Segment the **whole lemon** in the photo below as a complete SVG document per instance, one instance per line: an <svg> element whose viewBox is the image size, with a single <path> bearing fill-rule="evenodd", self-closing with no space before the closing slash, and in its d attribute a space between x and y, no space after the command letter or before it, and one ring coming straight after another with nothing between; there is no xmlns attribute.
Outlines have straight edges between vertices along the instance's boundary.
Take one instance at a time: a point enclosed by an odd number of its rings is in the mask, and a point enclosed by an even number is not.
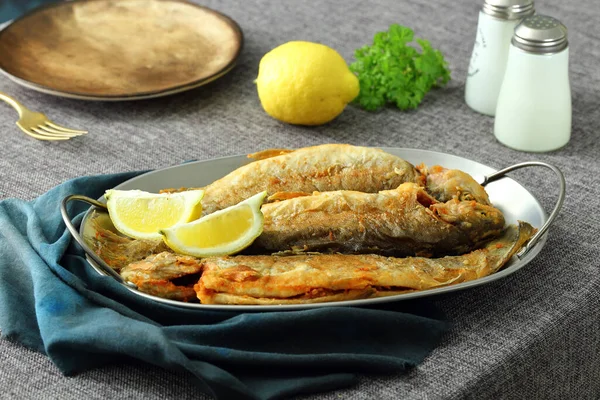
<svg viewBox="0 0 600 400"><path fill-rule="evenodd" d="M344 59L333 49L322 44L303 41L292 41L279 46L264 55L260 62L256 81L259 98L264 109L270 116L286 123L304 125L318 125L326 123L334 119L344 110L345 106L359 94L359 80L349 69Z"/></svg>

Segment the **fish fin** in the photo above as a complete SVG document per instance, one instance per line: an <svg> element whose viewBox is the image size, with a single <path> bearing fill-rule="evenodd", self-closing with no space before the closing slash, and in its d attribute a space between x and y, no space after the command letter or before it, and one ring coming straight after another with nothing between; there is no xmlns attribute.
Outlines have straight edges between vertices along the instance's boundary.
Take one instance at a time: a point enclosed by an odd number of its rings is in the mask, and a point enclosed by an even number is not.
<svg viewBox="0 0 600 400"><path fill-rule="evenodd" d="M253 153L247 155L247 157L255 161L263 160L265 159L274 157L290 153L296 150L288 149L274 148L272 149L268 149Z"/></svg>
<svg viewBox="0 0 600 400"><path fill-rule="evenodd" d="M311 193L301 192L276 192L267 198L267 202L272 202L286 200L299 197L309 196L313 195Z"/></svg>

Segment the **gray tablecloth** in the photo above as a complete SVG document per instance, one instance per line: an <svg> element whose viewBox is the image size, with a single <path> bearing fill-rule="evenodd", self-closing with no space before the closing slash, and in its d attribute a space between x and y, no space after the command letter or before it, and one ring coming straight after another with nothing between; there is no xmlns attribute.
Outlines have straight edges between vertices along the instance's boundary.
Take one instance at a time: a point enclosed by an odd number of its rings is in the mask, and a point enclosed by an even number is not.
<svg viewBox="0 0 600 400"><path fill-rule="evenodd" d="M598 137L600 121L600 53L598 27L600 8L595 0L572 2L553 0L535 2L538 12L559 18L569 28L573 106L572 139L566 148L547 154L520 153L500 145L492 135L493 119L473 112L463 101L466 72L473 44L481 2L464 0L362 1L211 1L202 2L233 17L243 27L246 42L239 64L232 73L206 87L161 99L124 103L98 103L69 100L36 93L1 77L0 88L34 109L41 110L64 125L89 128L88 136L61 143L39 142L24 135L15 127L16 113L6 105L0 105L0 127L2 138L0 149L0 198L16 197L30 200L65 180L82 175L166 167L190 160L246 153L270 147L294 147L330 142L427 149L465 157L498 168L522 161L539 160L557 165L566 175L568 193L563 210L549 234L547 244L535 260L508 278L474 289L436 297L434 301L452 323L452 331L423 364L407 374L395 376L363 376L355 388L305 397L312 399L447 399L600 398L600 290L599 251L600 170ZM447 56L453 79L446 88L432 92L416 111L406 112L390 109L372 114L351 106L331 124L314 128L289 126L275 121L262 111L253 82L261 56L278 44L298 39L325 43L336 49L351 63L354 49L370 42L374 33L394 23L413 27L419 37L427 38ZM169 398L203 399L189 376L136 363L112 366L66 378L42 355L0 338L0 398L54 398L71 399L142 398L146 400ZM533 169L512 174L550 210L556 198L558 184L549 171Z"/></svg>

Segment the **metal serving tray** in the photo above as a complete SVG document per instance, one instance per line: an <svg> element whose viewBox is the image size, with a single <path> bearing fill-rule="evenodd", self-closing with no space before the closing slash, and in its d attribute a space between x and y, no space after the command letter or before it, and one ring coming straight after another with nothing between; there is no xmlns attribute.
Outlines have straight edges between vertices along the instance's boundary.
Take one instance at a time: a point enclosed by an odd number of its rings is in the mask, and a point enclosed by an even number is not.
<svg viewBox="0 0 600 400"><path fill-rule="evenodd" d="M66 204L72 200L86 200L81 196L73 195L64 199L61 208L65 222L71 233L86 252L89 263L99 274L111 276L137 295L152 299L157 302L187 308L238 311L270 311L293 310L337 306L362 306L416 298L452 292L486 284L505 277L521 269L537 256L546 243L546 232L561 208L565 194L565 182L562 173L554 166L539 162L529 162L515 165L499 171L474 161L456 156L432 151L401 148L381 148L385 151L398 156L416 165L422 163L428 166L439 165L452 169L459 169L470 174L485 186L492 203L504 213L507 224L513 224L520 220L525 221L538 228L538 232L530 241L527 246L502 269L495 274L475 280L438 288L386 297L310 304L278 305L208 305L175 301L154 296L138 291L134 284L126 282L92 251L88 239L94 236L95 228L90 223L92 214L98 215L104 227L111 228L112 224L104 208L93 206L86 212L78 231L72 224L66 212ZM137 189L154 193L165 188L190 187L201 187L209 184L250 161L245 155L193 162L145 173L120 184L115 189L126 190ZM505 175L512 170L532 166L540 166L553 170L559 180L559 192L556 204L549 217L535 196L519 183ZM97 201L103 203L105 199L101 198Z"/></svg>

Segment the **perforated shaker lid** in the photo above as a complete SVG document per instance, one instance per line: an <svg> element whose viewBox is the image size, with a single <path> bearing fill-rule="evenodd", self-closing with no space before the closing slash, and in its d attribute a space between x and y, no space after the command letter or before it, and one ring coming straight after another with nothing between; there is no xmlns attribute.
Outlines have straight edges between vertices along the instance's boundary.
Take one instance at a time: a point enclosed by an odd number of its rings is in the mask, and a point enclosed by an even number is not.
<svg viewBox="0 0 600 400"><path fill-rule="evenodd" d="M491 16L501 19L512 20L521 19L534 13L534 4L533 0L485 0L483 6L482 11Z"/></svg>
<svg viewBox="0 0 600 400"><path fill-rule="evenodd" d="M512 44L516 47L529 52L539 54L557 53L564 49L568 46L567 33L567 28L558 20L552 17L541 15L534 15L524 19L515 29L514 35L512 39Z"/></svg>

